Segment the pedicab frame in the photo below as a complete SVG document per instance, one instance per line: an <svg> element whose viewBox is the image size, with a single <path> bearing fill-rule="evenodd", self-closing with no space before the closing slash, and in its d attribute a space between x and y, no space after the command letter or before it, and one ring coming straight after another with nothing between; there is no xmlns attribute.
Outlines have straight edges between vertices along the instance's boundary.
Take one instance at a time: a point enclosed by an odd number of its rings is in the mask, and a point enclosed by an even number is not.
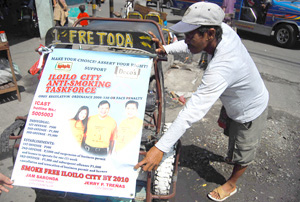
<svg viewBox="0 0 300 202"><path fill-rule="evenodd" d="M108 51L129 54L147 55L152 58L154 63L153 74L150 79L145 115L140 152L140 156L145 156L147 152L160 138L164 134L165 120L165 102L164 93L163 74L161 62L167 60L167 58L158 56L155 51L156 47L154 42L151 40L152 36L148 32L150 31L155 34L160 41L165 44L163 34L159 24L151 20L131 19L103 18L95 17L90 17L77 20L72 27L52 27L47 33L45 39L45 43L47 47L72 48L76 46L81 50L85 45L89 49L97 47L104 48ZM154 184L153 180L157 176L157 171L147 172L146 177L146 198L142 198L138 197L133 200L138 201L145 200L149 202L153 200L167 200L174 197L176 193L176 185L178 173L178 166L181 143L179 140L173 150L174 154L169 155L175 160L172 162L172 176L167 176L164 183L170 183L170 186L166 185L168 191L162 191L164 195L162 195L153 189ZM125 47L115 41L113 37L128 33L133 38L133 44ZM13 160L15 160L16 152L19 143L22 136L20 130L17 135L12 134L9 139L15 139L13 154ZM102 36L95 40L90 40L97 38L97 33L101 35L101 33L107 33L112 37L105 41ZM89 20L89 26L83 27L78 27L81 20Z"/></svg>

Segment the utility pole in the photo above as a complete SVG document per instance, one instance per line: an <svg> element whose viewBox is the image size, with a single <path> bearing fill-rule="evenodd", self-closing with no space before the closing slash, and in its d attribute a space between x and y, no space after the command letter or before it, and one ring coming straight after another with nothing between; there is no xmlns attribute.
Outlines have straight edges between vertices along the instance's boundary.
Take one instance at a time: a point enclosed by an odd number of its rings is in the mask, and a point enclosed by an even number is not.
<svg viewBox="0 0 300 202"><path fill-rule="evenodd" d="M110 18L113 18L115 16L113 15L114 9L114 4L113 0L109 0L110 12Z"/></svg>
<svg viewBox="0 0 300 202"><path fill-rule="evenodd" d="M156 3L156 9L157 11L161 11L162 7L162 0L157 0Z"/></svg>

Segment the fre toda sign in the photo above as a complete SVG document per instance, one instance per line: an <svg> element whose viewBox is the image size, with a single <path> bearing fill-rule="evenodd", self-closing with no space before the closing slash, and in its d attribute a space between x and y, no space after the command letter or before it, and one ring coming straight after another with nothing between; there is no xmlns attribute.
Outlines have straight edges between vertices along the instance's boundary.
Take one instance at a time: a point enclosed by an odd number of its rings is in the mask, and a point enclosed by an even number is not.
<svg viewBox="0 0 300 202"><path fill-rule="evenodd" d="M141 136L149 79L153 61L150 57L101 52L64 49L55 49L48 57L46 65L31 106L12 176L15 185L61 191L130 198L135 196L136 179L137 174L133 167L138 161Z"/></svg>

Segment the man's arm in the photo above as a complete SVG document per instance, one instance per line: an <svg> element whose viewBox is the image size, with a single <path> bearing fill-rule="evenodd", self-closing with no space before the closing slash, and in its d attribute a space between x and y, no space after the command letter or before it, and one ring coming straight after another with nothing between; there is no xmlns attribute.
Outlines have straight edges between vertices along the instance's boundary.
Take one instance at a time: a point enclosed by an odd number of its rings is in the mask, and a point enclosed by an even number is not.
<svg viewBox="0 0 300 202"><path fill-rule="evenodd" d="M190 53L190 52L187 45L184 40L179 40L181 41L178 41L174 43L168 44L170 45L165 45L164 48L167 54L182 53Z"/></svg>
<svg viewBox="0 0 300 202"><path fill-rule="evenodd" d="M180 53L184 52L185 53L189 53L189 50L187 45L184 40L182 40L172 43L168 45L163 45L155 35L150 31L149 32L149 33L152 37L152 41L154 41L155 42L157 47L156 52L159 55L163 55L175 53Z"/></svg>
<svg viewBox="0 0 300 202"><path fill-rule="evenodd" d="M156 146L153 146L147 153L146 157L134 167L136 169L144 165L143 170L145 171L149 171L157 168L162 158L164 152L168 152L169 150L176 142L194 122L198 121L203 118L203 117L220 96L224 91L227 87L227 83L221 75L212 72L208 73L202 77L202 83L197 90L186 104L168 130L156 144ZM155 35L149 32L153 36L152 40L157 43L159 42ZM156 45L163 51L165 50L161 43Z"/></svg>
<svg viewBox="0 0 300 202"><path fill-rule="evenodd" d="M157 168L162 157L164 152L168 152L170 149L193 123L200 120L207 112L224 91L227 87L227 83L220 75L216 74L210 74L203 77L202 83L197 90L186 104L168 130L160 139L156 145L150 149L145 158L139 163L134 168L138 168L144 165L143 170L145 171L149 171Z"/></svg>

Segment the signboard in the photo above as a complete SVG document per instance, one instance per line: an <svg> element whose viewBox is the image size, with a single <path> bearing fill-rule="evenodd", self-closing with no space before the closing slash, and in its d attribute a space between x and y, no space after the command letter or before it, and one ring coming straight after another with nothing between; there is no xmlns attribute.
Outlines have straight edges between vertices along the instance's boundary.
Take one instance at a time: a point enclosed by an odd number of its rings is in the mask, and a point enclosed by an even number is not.
<svg viewBox="0 0 300 202"><path fill-rule="evenodd" d="M141 136L149 79L153 61L150 57L101 52L66 49L55 49L48 57L46 65L31 106L12 176L15 185L52 190L129 198L133 198L135 194L137 172L133 168L138 161Z"/></svg>
<svg viewBox="0 0 300 202"><path fill-rule="evenodd" d="M80 27L55 27L48 30L46 37L46 45L52 44L56 42L70 44L76 44L95 45L108 46L120 48L133 48L143 50L151 53L155 53L155 47L150 35L146 32L131 31L125 30L127 31L104 31L106 30L101 31L97 28L89 27L88 29L84 29ZM139 23L135 22L127 22L125 23L132 23L127 26L124 26L124 21L122 26L127 28L134 26L138 27ZM149 24L147 29L153 28L153 24ZM156 32L152 31L159 36ZM146 23L142 23L142 24L146 25ZM115 26L119 28L117 24ZM93 24L88 25L92 26Z"/></svg>

